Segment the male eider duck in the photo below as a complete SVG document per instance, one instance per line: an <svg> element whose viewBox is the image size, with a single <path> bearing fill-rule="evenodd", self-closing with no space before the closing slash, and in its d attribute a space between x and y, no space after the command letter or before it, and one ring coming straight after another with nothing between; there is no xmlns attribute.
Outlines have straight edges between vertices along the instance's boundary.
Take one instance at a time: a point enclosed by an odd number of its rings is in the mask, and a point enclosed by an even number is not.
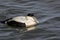
<svg viewBox="0 0 60 40"><path fill-rule="evenodd" d="M26 28L28 29L26 30L30 30L36 28L34 26L38 23L39 23L35 17L34 18L34 14L27 14L27 16L19 16L12 18L7 19L3 21L0 22L3 23L4 23L12 27L21 28L25 27Z"/></svg>

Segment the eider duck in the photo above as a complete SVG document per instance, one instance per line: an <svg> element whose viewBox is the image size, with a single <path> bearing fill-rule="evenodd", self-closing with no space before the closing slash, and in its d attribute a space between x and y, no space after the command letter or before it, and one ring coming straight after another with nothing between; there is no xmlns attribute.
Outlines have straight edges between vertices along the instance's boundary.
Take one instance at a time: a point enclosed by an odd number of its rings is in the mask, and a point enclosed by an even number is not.
<svg viewBox="0 0 60 40"><path fill-rule="evenodd" d="M28 16L19 16L12 18L7 19L3 21L0 22L8 25L12 27L19 28L23 28L24 27L28 29L26 30L30 30L36 28L33 26L37 24L38 23L39 23L35 17L34 18L34 14L30 14L32 13L28 14L26 15Z"/></svg>

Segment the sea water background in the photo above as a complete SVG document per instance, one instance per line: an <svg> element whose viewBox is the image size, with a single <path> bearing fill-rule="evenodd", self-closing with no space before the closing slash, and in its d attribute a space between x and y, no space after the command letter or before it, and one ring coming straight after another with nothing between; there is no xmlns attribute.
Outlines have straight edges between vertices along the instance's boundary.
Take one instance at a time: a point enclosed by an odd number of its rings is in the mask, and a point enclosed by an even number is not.
<svg viewBox="0 0 60 40"><path fill-rule="evenodd" d="M26 32L22 32L16 31L16 29L15 28L11 28L7 27L3 24L0 23L0 40L60 40L60 0L0 0L0 20L4 20L8 18L12 18L11 17L24 15L24 16L28 14L29 13L33 13L40 23L38 24L40 25L37 25L35 30Z"/></svg>

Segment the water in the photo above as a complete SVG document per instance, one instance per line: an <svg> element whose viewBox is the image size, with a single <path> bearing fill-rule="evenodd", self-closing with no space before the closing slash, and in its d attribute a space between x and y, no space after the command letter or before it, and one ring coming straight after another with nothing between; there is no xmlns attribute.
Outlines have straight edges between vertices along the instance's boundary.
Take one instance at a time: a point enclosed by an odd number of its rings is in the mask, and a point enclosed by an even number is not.
<svg viewBox="0 0 60 40"><path fill-rule="evenodd" d="M4 20L8 18L10 18L16 16L24 15L24 16L29 13L31 13L35 14L35 16L38 20L40 23L37 25L35 30L26 32L20 32L15 29L16 28L11 28L7 27L3 24L0 23L0 40L60 40L60 0L0 0L0 20Z"/></svg>

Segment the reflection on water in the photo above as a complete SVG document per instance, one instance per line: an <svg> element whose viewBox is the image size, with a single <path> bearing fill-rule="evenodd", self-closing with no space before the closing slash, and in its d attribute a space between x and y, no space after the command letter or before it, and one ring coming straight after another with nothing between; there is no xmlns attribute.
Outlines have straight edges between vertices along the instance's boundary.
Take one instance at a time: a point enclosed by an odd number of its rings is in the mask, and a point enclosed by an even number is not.
<svg viewBox="0 0 60 40"><path fill-rule="evenodd" d="M15 17L15 16L24 15L24 16L28 13L34 13L36 18L37 18L40 23L37 25L36 24L36 29L35 30L27 31L20 31L20 32L15 29L17 28L10 28L5 25L0 23L0 40L60 40L60 0L0 0L0 20L4 20L8 18Z"/></svg>

